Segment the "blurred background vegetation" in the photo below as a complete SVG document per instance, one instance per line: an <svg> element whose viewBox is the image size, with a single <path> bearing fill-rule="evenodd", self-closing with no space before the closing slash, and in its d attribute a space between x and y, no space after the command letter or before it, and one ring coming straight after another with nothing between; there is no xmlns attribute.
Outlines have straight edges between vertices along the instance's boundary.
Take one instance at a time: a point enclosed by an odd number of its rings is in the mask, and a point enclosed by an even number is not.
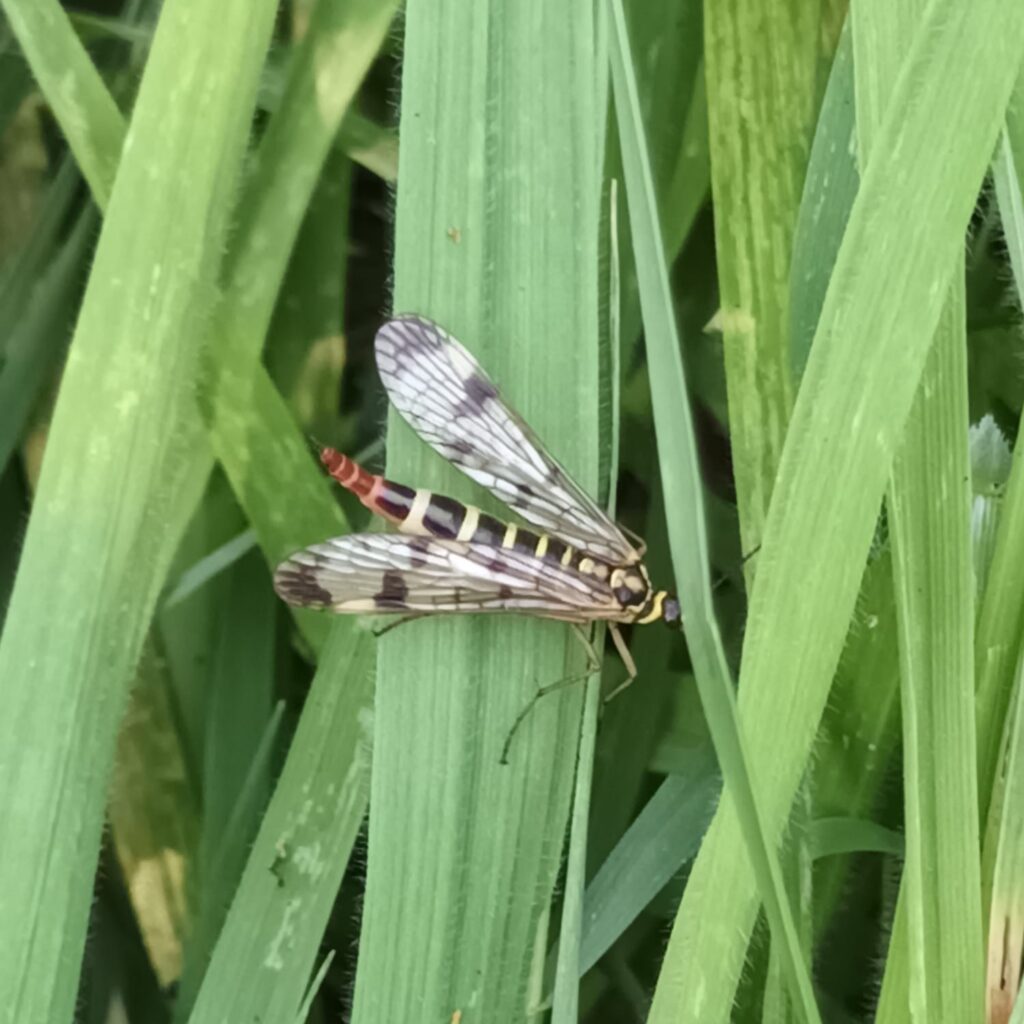
<svg viewBox="0 0 1024 1024"><path fill-rule="evenodd" d="M939 69L941 4L905 6L903 23L867 2L855 27L842 0L787 0L771 11L738 1L626 0L625 15L686 383L671 414L653 406L648 369L651 334L629 166L636 147L613 116L606 63L616 44L604 5L579 4L542 39L534 21L458 0L399 11L387 0L226 1L221 12L147 0L74 5L4 0L0 110L0 605L11 610L0 647L0 834L7 833L0 913L8 950L0 1021L410 1020L447 1023L805 1020L757 902L719 911L712 865L679 905L729 771L751 771L768 840L780 834L782 874L822 1021L1007 1021L1020 974L1022 844L1016 666L1022 620L1013 452L1024 396L1020 290L1024 272L1024 97L1019 86L997 145L1024 25L1007 13L996 55ZM517 765L502 777L494 745L525 696L574 657L560 632L397 632L378 666L367 625L289 612L272 593L271 566L299 546L369 524L361 505L327 487L314 462L316 444L333 444L376 471L384 469L387 405L373 363L373 336L397 295L462 335L585 484L615 498L620 520L648 541L651 578L668 586L692 571L672 544L664 416L693 414L717 624L732 678L740 678L748 602L761 557L822 580L811 606L835 605L838 666L823 655L820 697L808 696L804 732L778 712L745 711L749 765L716 757L683 638L652 626L630 637L641 679L600 713L579 878L565 863L582 694L551 699ZM846 292L825 293L849 237L882 307L899 305L896 268L967 235L942 324L921 314L924 334L948 337L952 370L933 369L942 404L902 484L897 470L883 513L871 474L820 478L825 493L864 492L873 510L867 532L815 520L815 490L787 490L809 543L774 546L769 504L805 365L820 409L876 379L811 377L828 333L855 346L869 316L815 333ZM869 180L865 154L898 138L896 69L912 48L923 95L943 82L977 130L960 162L921 181L895 145ZM872 202L890 184L952 223L944 236L870 234ZM399 434L388 467L407 483L467 489ZM939 527L919 495L968 465L971 475ZM810 447L872 426L823 415ZM435 695L450 676L454 694L485 692L463 719ZM938 661L957 669L949 701L930 703ZM722 824L731 870L750 875L744 844ZM914 878L906 929L893 924L902 877ZM998 5L982 0L963 23L982 35ZM910 403L927 346L913 369L891 358ZM477 192L475 156L509 178ZM552 987L578 964L579 996L552 999ZM946 590L950 601L922 612L912 595ZM771 781L774 761L790 763L798 784ZM622 664L608 656L603 685L621 682ZM974 213L958 228L950 194ZM524 292L532 266L549 288Z"/></svg>

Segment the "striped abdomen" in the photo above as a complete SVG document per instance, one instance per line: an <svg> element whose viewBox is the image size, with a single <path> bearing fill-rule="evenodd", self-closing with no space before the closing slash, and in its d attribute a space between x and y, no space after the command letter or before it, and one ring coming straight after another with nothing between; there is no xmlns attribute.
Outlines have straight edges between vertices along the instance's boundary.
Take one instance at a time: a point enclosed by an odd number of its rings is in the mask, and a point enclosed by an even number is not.
<svg viewBox="0 0 1024 1024"><path fill-rule="evenodd" d="M321 453L321 461L336 481L354 493L367 508L394 523L402 533L484 544L498 548L518 550L606 580L614 569L556 538L505 522L475 507L425 489L414 489L369 472L345 455L326 447Z"/></svg>

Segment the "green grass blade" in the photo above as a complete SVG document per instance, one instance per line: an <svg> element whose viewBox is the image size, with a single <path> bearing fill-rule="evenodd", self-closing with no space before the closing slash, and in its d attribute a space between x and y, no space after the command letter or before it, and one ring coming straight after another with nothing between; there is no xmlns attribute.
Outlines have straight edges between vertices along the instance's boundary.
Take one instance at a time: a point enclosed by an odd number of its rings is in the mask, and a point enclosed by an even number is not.
<svg viewBox="0 0 1024 1024"><path fill-rule="evenodd" d="M369 780L372 717L369 710L373 689L372 650L368 644L353 644L349 628L336 628L328 640L281 778L262 822L226 922L189 1019L190 1024L218 1024L224 1020L293 1020L303 999L328 916L365 810ZM352 707L364 709L353 716Z"/></svg>
<svg viewBox="0 0 1024 1024"><path fill-rule="evenodd" d="M873 822L855 818L818 818L812 822L809 838L812 854L816 859L859 852L873 852L901 856L904 851L904 843L902 834Z"/></svg>
<svg viewBox="0 0 1024 1024"><path fill-rule="evenodd" d="M552 1024L576 1024L579 1017L579 986L584 908L590 816L591 812L599 709L601 704L601 670L586 680L572 807L552 1006ZM615 516L620 440L620 307L621 303L617 206L617 182L613 179L609 186L607 243L608 267L606 359L602 359L602 394L607 393L610 398L607 409L601 408L599 415L602 437L607 436L608 456L601 459L599 497L611 518ZM604 626L591 631L598 649L604 645L606 638ZM600 93L607 91L607 74L600 76L599 70Z"/></svg>
<svg viewBox="0 0 1024 1024"><path fill-rule="evenodd" d="M222 572L234 564L255 546L255 533L250 529L246 529L204 556L183 572L163 603L163 608L168 609L185 600Z"/></svg>
<svg viewBox="0 0 1024 1024"><path fill-rule="evenodd" d="M973 675L974 586L970 542L970 477L967 448L966 338L963 278L954 283L893 472L888 501L901 650L903 749L907 850L902 884L907 887L911 974L910 1007L913 1020L980 1021L982 1011L980 878Z"/></svg>
<svg viewBox="0 0 1024 1024"><path fill-rule="evenodd" d="M1024 11L990 0L970 5L932 0L918 27L866 168L828 291L789 430L758 562L745 642L739 697L743 721L757 724L746 736L771 836L780 837L807 760L850 619L894 452L914 395L943 302L943 287L951 274L1016 74L1024 33ZM724 800L695 864L666 955L658 994L668 1019L713 1024L727 1020L758 906L732 804ZM977 54L969 78L949 74L966 51ZM940 163L932 159L936 150L950 155Z"/></svg>
<svg viewBox="0 0 1024 1024"><path fill-rule="evenodd" d="M738 805L748 850L775 936L780 945L793 996L808 1023L819 1019L775 853L766 842L753 786L748 773L732 687L711 603L703 498L692 422L686 400L687 395L650 170L647 158L629 46L621 4L612 0L610 18L612 75L647 344L655 418L667 507L671 510L669 532L687 637L701 698L729 792ZM657 1002L652 1011L652 1020L659 1019Z"/></svg>
<svg viewBox="0 0 1024 1024"><path fill-rule="evenodd" d="M481 5L472 0L412 1L406 13L395 253L395 310L416 310L441 322L474 351L508 398L579 481L593 492L598 482L598 112L594 110L595 49L590 2ZM577 686L542 699L514 738L508 767L497 763L508 729L538 686L580 671L580 645L564 626L503 616L501 621L431 621L402 627L380 641L366 894L353 1019L358 1024L428 1019L448 1022L456 1010L483 1021L525 1020L536 945L547 946L541 927L555 880L569 804L582 693ZM393 416L389 433L389 476L463 497L476 493Z"/></svg>
<svg viewBox="0 0 1024 1024"><path fill-rule="evenodd" d="M317 4L284 88L281 102L259 150L256 168L239 216L248 230L228 266L224 297L213 325L214 343L201 397L214 449L271 565L306 544L348 531L347 523L334 501L330 484L310 456L309 445L259 361L260 350L270 324L274 301L318 175L357 86L385 37L398 0L332 0ZM314 648L323 644L330 624L327 616L299 612L295 618Z"/></svg>
<svg viewBox="0 0 1024 1024"><path fill-rule="evenodd" d="M729 409L729 424L743 551L752 551L760 544L793 400L789 331L789 260L813 129L821 13L818 4L800 0L783 0L764 7L734 0L705 5L705 52L710 132L712 190L715 198L715 230Z"/></svg>
<svg viewBox="0 0 1024 1024"><path fill-rule="evenodd" d="M660 786L631 825L622 839L595 874L586 891L583 916L585 924L580 951L580 974L586 973L597 962L656 895L694 854L711 818L720 790L720 780L712 759L708 757L703 771L683 776L670 775Z"/></svg>
<svg viewBox="0 0 1024 1024"><path fill-rule="evenodd" d="M906 850L903 879L907 947L897 940L897 957L909 950L909 1006L911 1020L980 1021L983 1007L981 908L973 669L974 586L970 532L971 478L968 456L968 416L964 266L958 259L946 304L892 470L887 503L892 546L901 671ZM853 42L856 59L857 126L861 164L869 162L881 118L922 5L899 7L866 4L853 21Z"/></svg>
<svg viewBox="0 0 1024 1024"><path fill-rule="evenodd" d="M823 821L838 816L864 818L874 814L890 782L892 757L899 741L899 658L890 554L887 548L870 560L861 583L856 609L817 738L812 780L815 814ZM815 878L814 903L819 934L832 920L835 912L847 904L852 864L848 859L834 858L818 868Z"/></svg>
<svg viewBox="0 0 1024 1024"><path fill-rule="evenodd" d="M800 208L793 236L793 254L790 272L790 348L793 379L798 382L802 376L845 228L859 184L859 176L854 148L855 126L854 85L852 40L847 21L837 48L820 113L808 164Z"/></svg>
<svg viewBox="0 0 1024 1024"><path fill-rule="evenodd" d="M165 7L135 108L131 151L119 170L51 427L48 448L0 649L7 710L0 725L0 801L16 825L5 844L1 902L13 954L0 967L4 1019L24 1023L66 1020L72 1012L118 718L176 537L163 516L188 476L192 389L204 318L214 294L195 283L213 279L220 258L233 189L246 142L259 71L271 30L274 5L232 1L209 9L173 1ZM56 4L8 2L4 6L28 52L55 44L67 22ZM192 154L187 179L177 168L182 151ZM73 61L76 40L61 55Z"/></svg>
<svg viewBox="0 0 1024 1024"><path fill-rule="evenodd" d="M969 523L971 495L967 445L966 318L962 263L958 261L946 306L892 472L888 502L900 644L907 850L903 880L905 933L898 926L893 943L897 957L909 953L909 1007L912 1020L979 1020L982 1008L980 876L972 661L974 602ZM869 160L878 124L913 29L912 10L867 5L854 21L858 132L862 162Z"/></svg>
<svg viewBox="0 0 1024 1024"><path fill-rule="evenodd" d="M581 726L575 785L572 808L565 885L551 1016L552 1024L576 1024L579 1017L579 979L582 973L580 952L583 917L583 892L586 868L586 846L598 713L601 700L600 675L594 675L587 681Z"/></svg>

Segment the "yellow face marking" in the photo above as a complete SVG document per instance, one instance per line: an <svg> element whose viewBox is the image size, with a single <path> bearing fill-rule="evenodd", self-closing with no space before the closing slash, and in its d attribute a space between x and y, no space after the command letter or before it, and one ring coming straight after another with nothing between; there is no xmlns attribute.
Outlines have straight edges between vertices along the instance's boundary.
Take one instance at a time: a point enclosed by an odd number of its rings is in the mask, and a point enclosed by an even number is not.
<svg viewBox="0 0 1024 1024"><path fill-rule="evenodd" d="M539 539L535 551L536 557L543 558L547 551L549 544L549 540L548 536L542 534Z"/></svg>
<svg viewBox="0 0 1024 1024"><path fill-rule="evenodd" d="M580 572L587 574L592 573L595 567L595 563L590 557L584 557L580 562L578 567Z"/></svg>
<svg viewBox="0 0 1024 1024"><path fill-rule="evenodd" d="M620 568L614 570L611 575L610 582L611 588L616 588L622 584L625 573L625 571Z"/></svg>
<svg viewBox="0 0 1024 1024"><path fill-rule="evenodd" d="M517 525L509 523L507 527L501 546L505 549L509 549L513 547L518 530Z"/></svg>
<svg viewBox="0 0 1024 1024"><path fill-rule="evenodd" d="M462 524L455 538L457 541L464 542L471 540L476 531L478 525L480 514L480 510L474 506L467 506L465 516Z"/></svg>
<svg viewBox="0 0 1024 1024"><path fill-rule="evenodd" d="M432 497L432 491L422 489L417 491L407 516L398 526L399 532L418 535L428 534L423 525L423 519Z"/></svg>
<svg viewBox="0 0 1024 1024"><path fill-rule="evenodd" d="M571 546L567 546L565 551L560 561L561 566L568 566L571 561L574 554L574 550Z"/></svg>
<svg viewBox="0 0 1024 1024"><path fill-rule="evenodd" d="M666 591L658 591L652 598L650 611L645 615L636 621L640 624L646 624L659 620L663 615L663 606L666 595Z"/></svg>

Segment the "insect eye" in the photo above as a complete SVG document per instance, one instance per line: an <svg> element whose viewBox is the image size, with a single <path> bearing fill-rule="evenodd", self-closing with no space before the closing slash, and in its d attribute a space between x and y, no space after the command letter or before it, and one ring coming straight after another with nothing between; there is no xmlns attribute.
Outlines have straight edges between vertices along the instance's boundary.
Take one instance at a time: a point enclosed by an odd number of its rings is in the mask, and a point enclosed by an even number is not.
<svg viewBox="0 0 1024 1024"><path fill-rule="evenodd" d="M678 599L669 595L664 601L663 610L663 616L665 623L671 627L678 628L682 625L682 617L681 610Z"/></svg>

